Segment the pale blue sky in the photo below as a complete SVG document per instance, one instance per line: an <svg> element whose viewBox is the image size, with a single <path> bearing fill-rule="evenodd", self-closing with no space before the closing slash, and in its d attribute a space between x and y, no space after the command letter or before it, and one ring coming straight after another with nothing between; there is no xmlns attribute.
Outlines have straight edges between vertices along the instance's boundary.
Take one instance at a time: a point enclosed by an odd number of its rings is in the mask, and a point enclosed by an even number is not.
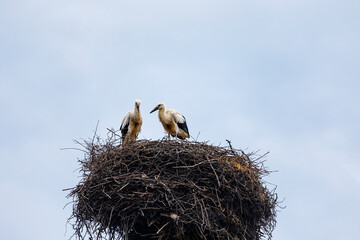
<svg viewBox="0 0 360 240"><path fill-rule="evenodd" d="M224 145L229 138L235 147L249 151L270 152L266 164L270 170L278 170L265 180L277 185L279 196L286 208L278 213L278 223L273 235L275 240L334 239L360 239L360 151L358 138L360 134L360 83L360 2L354 0L336 1L314 0L296 1L167 1L163 0L145 1L87 1L1 0L0 5L0 122L0 190L0 239L20 240L25 239L67 239L73 234L69 225L65 235L65 223L71 212L71 206L63 209L68 200L62 189L75 186L79 180L77 158L83 157L81 152L59 150L64 147L75 147L73 139L90 138L99 119L99 134L105 137L107 127L118 128L124 115L133 108L135 99L141 99L144 122L140 138L157 139L164 137L164 133L156 115L148 113L160 101L186 115L190 132L195 137L200 133L199 140Z"/></svg>

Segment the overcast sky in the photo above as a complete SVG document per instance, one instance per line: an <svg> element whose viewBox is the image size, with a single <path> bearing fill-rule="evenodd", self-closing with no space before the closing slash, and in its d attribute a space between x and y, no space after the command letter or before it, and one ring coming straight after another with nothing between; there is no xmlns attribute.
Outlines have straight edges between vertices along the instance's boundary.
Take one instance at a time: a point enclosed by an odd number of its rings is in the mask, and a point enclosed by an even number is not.
<svg viewBox="0 0 360 240"><path fill-rule="evenodd" d="M71 212L71 205L62 209L70 200L62 189L75 186L79 180L77 159L82 157L82 152L59 149L67 147L77 147L73 141L91 137L99 120L99 135L106 137L106 128L118 128L126 112L133 109L135 99L140 99L144 122L140 138L159 139L165 135L156 114L148 114L158 102L163 101L167 107L176 109L186 116L190 133L196 139L218 145L225 145L228 138L235 147L249 152L259 150L261 154L270 151L266 164L274 172L265 180L277 186L277 191L286 208L279 212L273 238L279 240L328 239L360 239L360 150L359 146L360 124L360 0L253 1L155 0L150 1L38 0L1 0L0 5L0 159L0 239L20 240L27 239L68 239L74 231L65 223Z"/></svg>

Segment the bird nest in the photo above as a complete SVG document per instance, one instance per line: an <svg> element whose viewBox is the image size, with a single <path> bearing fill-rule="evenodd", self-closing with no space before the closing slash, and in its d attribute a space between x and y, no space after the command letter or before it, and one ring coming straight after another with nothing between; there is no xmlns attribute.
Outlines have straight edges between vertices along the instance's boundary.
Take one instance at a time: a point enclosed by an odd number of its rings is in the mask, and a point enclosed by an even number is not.
<svg viewBox="0 0 360 240"><path fill-rule="evenodd" d="M269 172L263 167L263 158L258 156L254 153L248 154L232 148L230 142L228 147L211 146L206 143L185 141L165 140L152 141L148 140L141 140L121 146L116 133L112 132L106 141L96 137L91 141L85 141L82 145L85 149L84 159L79 160L82 178L78 185L70 190L68 197L72 197L73 211L69 221L75 230L74 237L78 239L192 239L253 239L270 238L276 222L277 193L267 189L261 178Z"/></svg>

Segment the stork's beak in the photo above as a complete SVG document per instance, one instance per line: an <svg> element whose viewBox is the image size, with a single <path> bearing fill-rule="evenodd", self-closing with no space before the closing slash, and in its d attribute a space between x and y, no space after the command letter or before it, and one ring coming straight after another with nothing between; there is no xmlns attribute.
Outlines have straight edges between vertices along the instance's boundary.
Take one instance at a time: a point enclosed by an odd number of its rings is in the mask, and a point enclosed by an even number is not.
<svg viewBox="0 0 360 240"><path fill-rule="evenodd" d="M159 109L159 107L157 105L150 113L150 114Z"/></svg>
<svg viewBox="0 0 360 240"><path fill-rule="evenodd" d="M141 106L137 105L136 106L137 110L140 111L139 107Z"/></svg>

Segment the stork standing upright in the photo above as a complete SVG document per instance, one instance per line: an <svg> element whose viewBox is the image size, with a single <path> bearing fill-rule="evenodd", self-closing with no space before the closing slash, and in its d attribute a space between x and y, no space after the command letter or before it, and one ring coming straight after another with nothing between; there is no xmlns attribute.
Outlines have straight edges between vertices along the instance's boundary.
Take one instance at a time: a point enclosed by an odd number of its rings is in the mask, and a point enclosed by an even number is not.
<svg viewBox="0 0 360 240"><path fill-rule="evenodd" d="M170 139L170 135L174 137L179 137L177 138L182 139L188 138L190 137L185 117L175 110L170 109L166 110L165 105L164 103L160 103L149 113L152 113L157 110L159 111L158 114L159 119L163 126L165 130L168 134L168 138Z"/></svg>
<svg viewBox="0 0 360 240"><path fill-rule="evenodd" d="M137 137L141 130L142 122L142 118L140 110L140 106L141 102L140 100L135 100L135 106L134 111L129 111L125 116L120 127L123 143L126 143L131 141L135 141Z"/></svg>

